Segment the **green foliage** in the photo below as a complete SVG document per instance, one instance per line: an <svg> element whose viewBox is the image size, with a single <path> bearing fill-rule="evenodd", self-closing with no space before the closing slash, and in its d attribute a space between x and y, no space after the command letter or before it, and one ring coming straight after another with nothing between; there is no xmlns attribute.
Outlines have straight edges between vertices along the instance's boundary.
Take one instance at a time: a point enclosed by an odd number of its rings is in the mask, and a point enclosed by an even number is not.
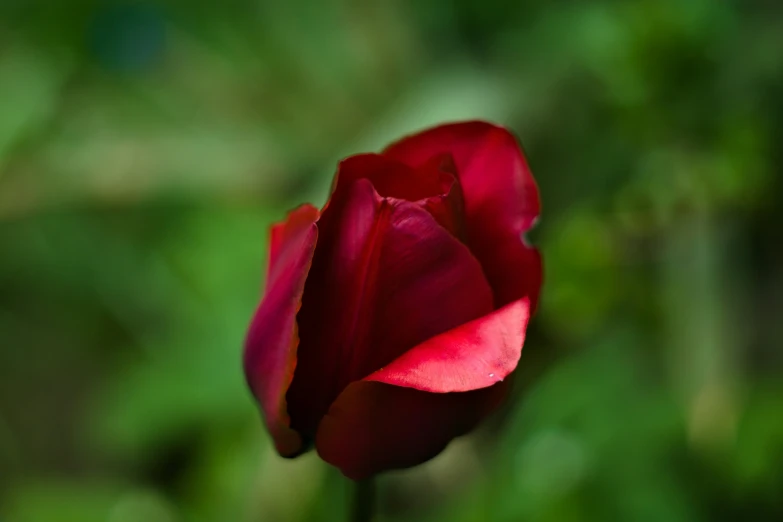
<svg viewBox="0 0 783 522"><path fill-rule="evenodd" d="M507 124L520 136L540 185L545 213L530 238L543 250L547 277L542 302L528 336L512 402L487 425L424 467L383 477L380 520L528 520L541 522L783 520L783 365L780 321L783 255L779 233L781 162L777 145L783 132L783 4L703 0L577 1L281 2L236 0L220 4L36 0L0 4L0 519L5 522L244 521L345 520L348 485L312 455L286 462L275 456L243 380L240 356L245 328L262 289L268 226L300 201L324 202L336 160L354 152L375 150L402 134L442 121L479 117Z"/></svg>

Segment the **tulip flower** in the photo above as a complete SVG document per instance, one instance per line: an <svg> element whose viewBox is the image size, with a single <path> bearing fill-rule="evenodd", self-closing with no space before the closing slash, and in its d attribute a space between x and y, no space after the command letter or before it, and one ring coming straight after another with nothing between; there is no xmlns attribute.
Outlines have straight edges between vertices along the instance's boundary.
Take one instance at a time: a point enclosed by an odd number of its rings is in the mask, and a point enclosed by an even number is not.
<svg viewBox="0 0 783 522"><path fill-rule="evenodd" d="M308 204L297 208L271 230L266 290L252 321L246 341L244 364L246 376L280 456L294 457L313 447L323 460L339 468L348 478L363 479L384 471L415 466L437 455L455 438L470 431L505 399L508 379L519 363L529 317L536 307L542 279L540 253L525 242L524 235L534 224L540 212L538 189L516 138L503 127L478 121L442 125L405 138L378 153L352 155L339 164L329 202L320 210Z"/></svg>

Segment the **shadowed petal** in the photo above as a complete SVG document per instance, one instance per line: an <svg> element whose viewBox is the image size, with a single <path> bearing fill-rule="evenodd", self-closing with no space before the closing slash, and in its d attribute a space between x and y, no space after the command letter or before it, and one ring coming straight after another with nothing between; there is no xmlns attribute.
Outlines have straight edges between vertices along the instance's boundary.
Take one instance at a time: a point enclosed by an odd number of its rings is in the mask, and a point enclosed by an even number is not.
<svg viewBox="0 0 783 522"><path fill-rule="evenodd" d="M464 243L466 238L464 200L462 189L451 154L443 154L434 157L416 170L423 175L438 176L441 186L441 193L418 201L435 219L439 224Z"/></svg>
<svg viewBox="0 0 783 522"><path fill-rule="evenodd" d="M415 202L431 213L438 223L458 237L464 240L464 202L461 188L453 160L448 153L434 156L415 169L380 154L367 153L349 157L341 162L336 176L332 199L326 206L342 206L341 200L348 191L344 188L361 179L368 179L381 197L398 199Z"/></svg>
<svg viewBox="0 0 783 522"><path fill-rule="evenodd" d="M502 383L483 389L461 393L432 393L376 382L360 381L351 384L342 392L319 425L316 437L316 449L323 460L339 468L347 477L357 480L365 478L382 471L412 467L431 459L443 450L451 440L472 430L478 422L495 409L505 396L507 385Z"/></svg>
<svg viewBox="0 0 783 522"><path fill-rule="evenodd" d="M352 156L342 161L339 166L335 181L335 195L340 184L344 187L349 186L359 179L366 179L370 181L378 194L382 197L388 197L410 201L416 201L446 193L452 182L444 180L437 164L425 169L412 168L404 163L379 154L367 153Z"/></svg>
<svg viewBox="0 0 783 522"><path fill-rule="evenodd" d="M531 316L535 313L542 284L543 276L543 267L540 251L526 244L522 238L514 236L504 238L488 238L475 240L479 244L476 248L488 281L496 283L493 287L495 298L495 306L500 307L526 296L531 304Z"/></svg>

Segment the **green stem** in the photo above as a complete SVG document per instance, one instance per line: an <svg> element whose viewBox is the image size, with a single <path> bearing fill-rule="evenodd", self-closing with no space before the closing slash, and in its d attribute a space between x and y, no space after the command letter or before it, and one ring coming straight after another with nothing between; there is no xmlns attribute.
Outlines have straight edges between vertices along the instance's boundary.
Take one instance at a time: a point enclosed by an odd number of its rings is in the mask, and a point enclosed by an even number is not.
<svg viewBox="0 0 783 522"><path fill-rule="evenodd" d="M373 514L375 509L376 497L376 490L375 479L372 477L355 483L351 517L351 522L370 522L373 518Z"/></svg>

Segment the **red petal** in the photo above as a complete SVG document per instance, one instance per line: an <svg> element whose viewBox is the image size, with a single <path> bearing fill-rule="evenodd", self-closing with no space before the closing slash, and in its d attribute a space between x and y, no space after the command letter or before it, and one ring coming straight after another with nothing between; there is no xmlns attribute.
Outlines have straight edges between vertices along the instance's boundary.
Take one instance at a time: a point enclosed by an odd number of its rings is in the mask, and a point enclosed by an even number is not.
<svg viewBox="0 0 783 522"><path fill-rule="evenodd" d="M526 298L514 302L485 316L429 339L401 356L382 369L369 376L366 380L383 382L389 384L437 393L462 392L488 387L506 378L516 367L521 355L529 313L529 304Z"/></svg>
<svg viewBox="0 0 783 522"><path fill-rule="evenodd" d="M474 247L478 253L476 255L481 261L488 281L494 282L495 306L500 307L516 300L523 296L527 297L531 304L531 316L535 311L537 305L543 279L542 260L538 250L529 246L519 237L509 237L504 240L499 238L494 240L488 238L486 241L478 240L479 246Z"/></svg>
<svg viewBox="0 0 783 522"><path fill-rule="evenodd" d="M502 290L509 278L508 271L514 272L524 268L497 258L502 253L513 248L494 244L520 239L522 234L531 228L540 212L538 189L523 153L513 135L504 128L480 121L442 125L403 139L391 145L384 151L385 155L417 168L438 154L449 153L453 156L464 194L468 242L473 252L485 268L489 282L495 292L509 294L508 289ZM518 294L498 302L498 306L531 294ZM540 284L540 272L524 277ZM515 287L528 289L532 283ZM536 303L530 296L534 308Z"/></svg>
<svg viewBox="0 0 783 522"><path fill-rule="evenodd" d="M413 201L421 200L447 192L451 184L450 179L445 183L437 164L436 168L414 169L402 163L378 154L367 153L349 157L340 163L336 180L337 185L349 186L359 179L368 179L380 196Z"/></svg>
<svg viewBox="0 0 783 522"><path fill-rule="evenodd" d="M349 383L367 376L425 340L490 312L492 308L492 294L479 264L466 247L438 224L431 215L415 203L379 196L367 179L360 179L349 186L339 181L334 197L319 222L320 239L298 318L300 337L298 366L288 396L292 426L302 433L313 434L320 420L336 397Z"/></svg>
<svg viewBox="0 0 783 522"><path fill-rule="evenodd" d="M347 477L358 480L383 471L411 467L431 459L443 450L453 438L465 434L500 404L505 395L506 382L472 392L436 394L377 382L360 381L350 384L337 399L319 425L316 437L316 449L323 460L339 468Z"/></svg>
<svg viewBox="0 0 783 522"><path fill-rule="evenodd" d="M297 241L301 240L301 235L307 233L318 219L320 213L313 205L305 204L289 212L285 221L273 225L270 230L270 240L267 285L278 276L281 270L286 270L293 260L292 258L300 254L296 247Z"/></svg>
<svg viewBox="0 0 783 522"><path fill-rule="evenodd" d="M449 154L437 155L415 169L380 154L367 153L349 157L341 162L336 176L332 199L326 206L345 204L340 201L348 192L345 188L360 179L368 179L380 196L415 202L431 213L438 223L459 238L464 239L464 204L462 191L453 160Z"/></svg>
<svg viewBox="0 0 783 522"><path fill-rule="evenodd" d="M301 437L289 427L289 418L286 411L285 394L293 376L298 341L296 321L296 315L301 303L302 294L316 245L318 233L315 223L318 217L318 210L308 204L290 212L286 222L274 226L271 233L269 273L264 297L255 313L245 342L244 367L247 381L264 414L265 420L279 453L284 456L293 456L300 451L302 444Z"/></svg>
<svg viewBox="0 0 783 522"><path fill-rule="evenodd" d="M433 157L416 171L421 176L438 176L442 187L439 195L429 197L419 202L435 219L440 225L464 242L465 238L465 215L463 193L452 157L448 154Z"/></svg>

